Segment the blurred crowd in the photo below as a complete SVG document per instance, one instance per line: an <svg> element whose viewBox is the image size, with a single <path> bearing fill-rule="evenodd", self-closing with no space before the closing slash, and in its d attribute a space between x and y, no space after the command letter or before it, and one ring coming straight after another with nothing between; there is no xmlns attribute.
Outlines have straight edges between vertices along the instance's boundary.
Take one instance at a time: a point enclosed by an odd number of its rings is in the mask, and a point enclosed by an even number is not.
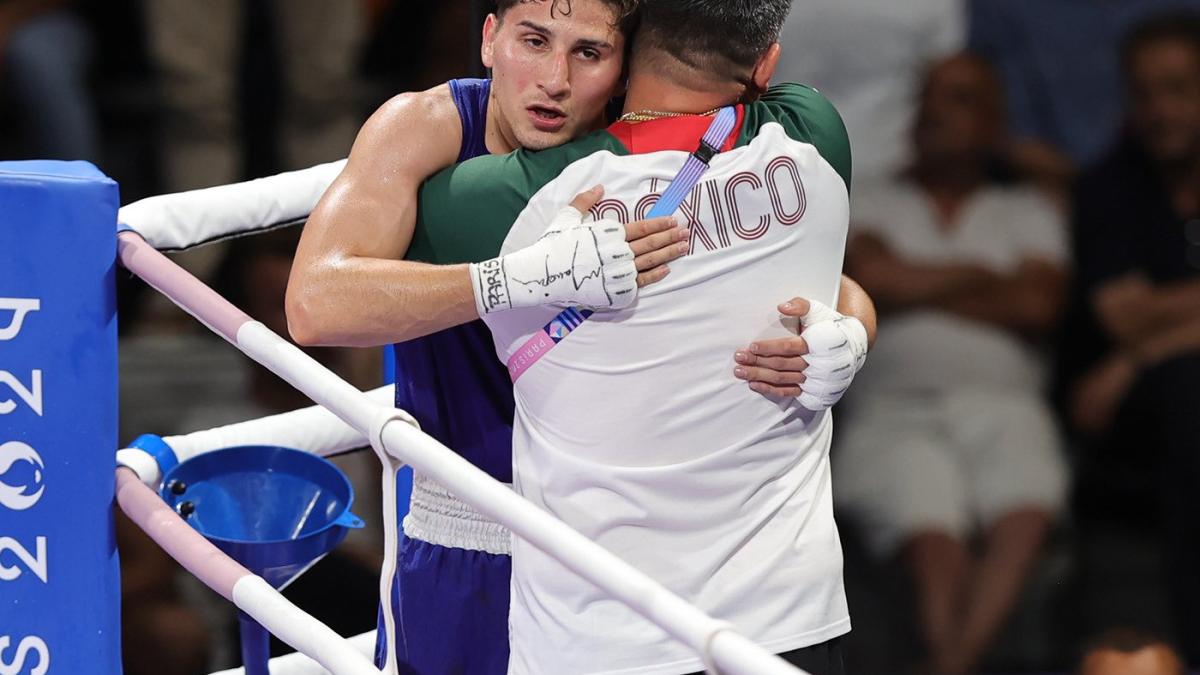
<svg viewBox="0 0 1200 675"><path fill-rule="evenodd" d="M879 341L841 410L834 452L834 494L848 551L847 580L856 628L849 652L861 672L898 672L897 663L913 663L920 673L1060 670L1074 661L1089 637L1104 634L1131 653L1157 645L1181 650L1146 671L1095 657L1079 664L1080 672L1181 673L1183 659L1200 666L1200 426L1200 237L1200 3L1183 1L925 0L894 4L855 0L798 1L784 36L783 77L814 83L838 105L850 130L856 169L846 270L874 297L880 312Z"/></svg>
<svg viewBox="0 0 1200 675"><path fill-rule="evenodd" d="M957 674L981 672L1181 673L1200 656L1200 0L797 0L784 34L779 79L814 84L838 106L850 131L855 165L846 271L869 291L881 311L878 343L838 414L833 473L854 626L848 646L851 672ZM475 51L486 2L362 0L0 0L0 158L88 159L120 181L124 199L230 182L345 157L360 122L389 95L480 72ZM122 442L144 432L179 433L304 405L270 375L252 368L122 279ZM128 673L201 673L233 663L230 617L136 532L122 528ZM297 234L284 232L201 249L180 259L266 321L282 325L282 298ZM379 541L376 529L293 592L344 635L373 628ZM363 388L377 383L377 354L332 350L317 355ZM365 486L375 484L373 459L364 454L344 467Z"/></svg>

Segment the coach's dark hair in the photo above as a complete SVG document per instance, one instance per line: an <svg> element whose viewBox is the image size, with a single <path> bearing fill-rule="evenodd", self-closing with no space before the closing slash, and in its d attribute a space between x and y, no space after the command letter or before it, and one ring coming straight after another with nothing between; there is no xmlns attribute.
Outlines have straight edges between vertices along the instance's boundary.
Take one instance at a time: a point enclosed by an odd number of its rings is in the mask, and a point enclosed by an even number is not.
<svg viewBox="0 0 1200 675"><path fill-rule="evenodd" d="M1157 14L1135 26L1126 36L1123 42L1121 52L1122 62L1127 71L1133 59L1144 47L1163 42L1174 42L1188 44L1200 60L1200 12L1183 10L1176 10L1165 13Z"/></svg>
<svg viewBox="0 0 1200 675"><path fill-rule="evenodd" d="M689 67L727 79L742 79L771 45L777 41L792 4L791 0L642 0L642 22L637 38L637 50L642 51L648 48L663 51Z"/></svg>
<svg viewBox="0 0 1200 675"><path fill-rule="evenodd" d="M597 0L612 9L616 17L616 25L626 37L632 36L637 27L640 16L639 8L642 4L642 0ZM505 13L516 5L534 2L549 2L552 16L556 14L570 15L572 11L572 0L495 0L496 10L496 15L502 19Z"/></svg>

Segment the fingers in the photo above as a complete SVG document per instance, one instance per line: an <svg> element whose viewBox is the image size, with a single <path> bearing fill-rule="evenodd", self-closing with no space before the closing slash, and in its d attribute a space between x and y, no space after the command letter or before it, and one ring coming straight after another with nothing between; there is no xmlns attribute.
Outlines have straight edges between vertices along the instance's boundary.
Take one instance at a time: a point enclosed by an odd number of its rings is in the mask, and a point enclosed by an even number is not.
<svg viewBox="0 0 1200 675"><path fill-rule="evenodd" d="M810 365L803 357L774 357L760 356L747 351L740 351L735 354L735 360L738 364L766 368L779 371L789 371L802 372Z"/></svg>
<svg viewBox="0 0 1200 675"><path fill-rule="evenodd" d="M809 381L807 371L811 369L809 359L803 357L809 352L806 341L798 336L757 342L735 354L735 360L738 365L734 370L735 377L747 382L751 390L762 395L782 397L800 397L804 392L802 385Z"/></svg>
<svg viewBox="0 0 1200 675"><path fill-rule="evenodd" d="M835 310L818 301L806 301L808 306L807 311L802 315L800 315L801 325L806 328L811 326L836 320L843 316Z"/></svg>
<svg viewBox="0 0 1200 675"><path fill-rule="evenodd" d="M666 264L687 254L689 250L688 242L670 241L663 245L648 252L640 253L634 249L635 258L634 262L638 272L644 272Z"/></svg>
<svg viewBox="0 0 1200 675"><path fill-rule="evenodd" d="M797 386L789 386L783 387L770 385L759 382L753 382L749 385L751 390L759 394L772 396L785 397L797 397L803 394L801 388Z"/></svg>
<svg viewBox="0 0 1200 675"><path fill-rule="evenodd" d="M751 344L746 351L757 356L768 357L791 357L804 356L809 353L809 347L807 341L802 337L790 337L777 339L763 340Z"/></svg>
<svg viewBox="0 0 1200 675"><path fill-rule="evenodd" d="M626 225L626 240L632 244L638 240L654 234L676 230L683 230L678 221L672 216L636 221Z"/></svg>
<svg viewBox="0 0 1200 675"><path fill-rule="evenodd" d="M806 377L803 372L774 370L769 368L739 365L734 370L734 375L739 379L750 382L754 382L783 387L790 386L798 386L806 381Z"/></svg>
<svg viewBox="0 0 1200 675"><path fill-rule="evenodd" d="M735 354L735 377L748 382L750 390L763 395L796 398L802 407L815 411L825 410L836 404L849 388L865 357L867 346L866 331L856 319L844 317L821 303L797 297L780 305L779 312L786 316L799 317L804 328L800 336L758 341Z"/></svg>
<svg viewBox="0 0 1200 675"><path fill-rule="evenodd" d="M661 281L668 276L670 272L670 268L665 265L637 274L637 284L638 288L643 288L647 286Z"/></svg>
<svg viewBox="0 0 1200 675"><path fill-rule="evenodd" d="M677 222L671 217L636 222L626 226L626 239L635 256L635 267L639 273L637 280L639 288L661 281L670 273L667 264L689 253L690 249L689 238L691 233L688 229L679 227Z"/></svg>
<svg viewBox="0 0 1200 675"><path fill-rule="evenodd" d="M636 238L629 238L629 226L626 226L626 240L636 256L642 256L657 251L670 248L674 245L681 244L681 249L686 253L689 247L688 242L690 235L690 230L675 227Z"/></svg>
<svg viewBox="0 0 1200 675"><path fill-rule="evenodd" d="M578 195L571 201L570 206L576 209L582 215L586 215L602 198L604 194L604 190L603 186L598 185Z"/></svg>
<svg viewBox="0 0 1200 675"><path fill-rule="evenodd" d="M811 307L810 301L804 298L796 297L778 306L778 308L781 314L798 318L806 316L809 312Z"/></svg>

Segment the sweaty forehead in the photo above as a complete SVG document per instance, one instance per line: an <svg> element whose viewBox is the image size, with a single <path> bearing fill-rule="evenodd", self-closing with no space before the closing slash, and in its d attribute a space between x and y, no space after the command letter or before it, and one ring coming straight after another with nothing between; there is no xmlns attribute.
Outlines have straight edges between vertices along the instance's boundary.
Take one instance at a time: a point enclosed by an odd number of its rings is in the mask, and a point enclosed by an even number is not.
<svg viewBox="0 0 1200 675"><path fill-rule="evenodd" d="M573 38L610 41L618 34L618 16L614 6L601 0L522 0L511 7L501 16L503 23L511 26L529 22L548 29L557 34L569 35Z"/></svg>

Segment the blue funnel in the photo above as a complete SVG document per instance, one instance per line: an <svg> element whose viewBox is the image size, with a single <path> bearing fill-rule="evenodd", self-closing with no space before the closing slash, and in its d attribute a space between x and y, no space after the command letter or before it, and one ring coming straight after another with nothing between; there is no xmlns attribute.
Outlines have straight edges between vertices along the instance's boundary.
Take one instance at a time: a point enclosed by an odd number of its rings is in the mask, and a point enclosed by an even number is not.
<svg viewBox="0 0 1200 675"><path fill-rule="evenodd" d="M242 446L212 451L176 465L164 475L160 493L165 502L221 550L279 590L340 543L350 528L362 528L363 522L349 510L353 500L353 490L347 477L328 460L296 450L269 446ZM268 633L246 616L242 615L243 658L247 674L266 673Z"/></svg>

